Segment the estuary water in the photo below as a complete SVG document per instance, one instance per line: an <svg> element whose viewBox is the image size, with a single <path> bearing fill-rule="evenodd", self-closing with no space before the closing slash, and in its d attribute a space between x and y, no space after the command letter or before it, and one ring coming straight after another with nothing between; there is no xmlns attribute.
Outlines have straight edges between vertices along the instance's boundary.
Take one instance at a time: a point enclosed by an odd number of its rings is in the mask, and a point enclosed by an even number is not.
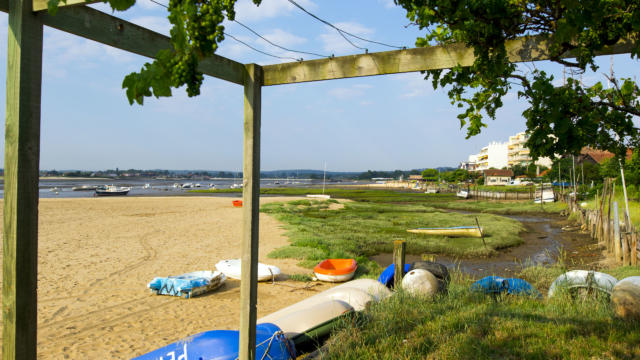
<svg viewBox="0 0 640 360"><path fill-rule="evenodd" d="M132 187L128 196L173 196L188 195L196 196L200 194L187 192L194 189L228 189L242 184L242 178L209 179L203 180L181 179L84 179L74 179L41 179L39 185L39 198L86 198L94 196L95 191L74 191L73 187L88 186L110 185ZM322 186L322 180L310 179L261 179L260 184L261 188L296 187L311 187ZM0 182L0 198L4 197L4 184ZM216 194L222 196L238 196L237 192L226 194ZM358 182L347 181L340 184L358 184Z"/></svg>

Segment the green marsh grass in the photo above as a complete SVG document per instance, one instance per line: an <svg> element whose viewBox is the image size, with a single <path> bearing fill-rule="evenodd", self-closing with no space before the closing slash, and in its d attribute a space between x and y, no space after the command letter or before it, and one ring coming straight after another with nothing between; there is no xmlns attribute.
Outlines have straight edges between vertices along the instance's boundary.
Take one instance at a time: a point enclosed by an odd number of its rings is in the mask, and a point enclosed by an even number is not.
<svg viewBox="0 0 640 360"><path fill-rule="evenodd" d="M567 209L567 205L562 202L546 203L542 205L540 204L536 204L532 201L483 201L466 200L462 201L451 201L440 204L436 204L433 206L444 207L450 209L478 212L494 213L499 214L529 214L548 213L555 214Z"/></svg>
<svg viewBox="0 0 640 360"><path fill-rule="evenodd" d="M464 257L475 256L487 256L493 254L496 250L520 244L522 240L519 234L523 229L521 223L515 220L492 214L482 214L472 215L447 212L425 205L397 204L362 202L346 202L343 209L335 210L328 210L330 202L313 200L299 200L283 203L272 203L263 205L261 211L272 215L284 223L291 244L273 251L268 255L277 258L294 258L300 260L300 266L312 267L321 260L328 258L355 258L360 266L358 275L377 270L379 266L367 258L380 253L392 253L394 239L407 240L407 254L437 253ZM476 215L485 233L486 248L480 238L451 238L408 233L407 229L423 227L474 226Z"/></svg>
<svg viewBox="0 0 640 360"><path fill-rule="evenodd" d="M473 279L454 270L448 292L432 299L413 296L401 291L364 311L356 320L344 321L328 341L322 359L577 359L640 359L640 322L619 320L615 317L609 300L606 296L576 297L563 293L551 299L537 299L532 297L506 295L495 298L468 291ZM532 282L531 276L536 277L539 291L548 288L556 275L563 273L560 266L526 270L519 276ZM629 274L640 274L640 268L622 270Z"/></svg>

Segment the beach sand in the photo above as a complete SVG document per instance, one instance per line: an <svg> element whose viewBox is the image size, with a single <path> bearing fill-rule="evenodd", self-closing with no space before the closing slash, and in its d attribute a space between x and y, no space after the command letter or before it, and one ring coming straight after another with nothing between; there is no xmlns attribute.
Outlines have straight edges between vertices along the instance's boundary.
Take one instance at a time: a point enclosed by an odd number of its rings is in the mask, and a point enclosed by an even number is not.
<svg viewBox="0 0 640 360"><path fill-rule="evenodd" d="M176 297L151 295L146 286L153 277L175 275L198 270L214 270L214 264L223 259L239 258L241 254L241 237L242 209L232 207L230 197L119 197L115 198L40 199L38 307L38 359L94 359L129 358L140 355L190 335L213 329L238 329L239 323L240 281L230 280L214 292L187 300ZM310 290L303 290L304 283L283 280L275 283L260 283L258 287L258 318L318 293ZM310 270L298 267L295 260L267 259L267 253L288 243L281 224L268 215L260 214L260 261L278 266L284 274L309 274ZM286 201L294 198L263 197L261 202ZM319 291L329 288L327 283L312 288Z"/></svg>

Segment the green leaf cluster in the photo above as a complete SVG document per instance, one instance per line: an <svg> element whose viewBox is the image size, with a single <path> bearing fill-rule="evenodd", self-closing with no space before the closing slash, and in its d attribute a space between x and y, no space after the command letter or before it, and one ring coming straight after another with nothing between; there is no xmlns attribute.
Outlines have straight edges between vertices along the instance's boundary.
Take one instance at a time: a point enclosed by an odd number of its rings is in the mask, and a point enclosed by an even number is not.
<svg viewBox="0 0 640 360"><path fill-rule="evenodd" d="M638 128L633 125L632 118L640 115L638 86L629 79L609 79L615 87L605 90L601 83L588 87L570 79L563 87L554 85L552 76L538 70L523 74L508 59L505 41L535 34L546 40L546 50L551 60L581 73L588 68L595 72L598 68L594 62L595 54L607 47L622 41L633 41L630 57L636 58L640 52L640 46L637 41L640 30L640 0L395 0L407 10L407 17L425 31L426 35L416 41L416 46L428 46L459 42L474 49L475 61L470 67L457 66L449 70L426 71L426 79L431 78L433 86L447 88L450 100L463 110L458 116L462 127L467 126L467 138L478 134L485 125L485 118L495 119L496 110L503 106L503 98L514 85L518 86L519 96L530 103L524 114L531 137L527 144L534 158L556 154L577 153L584 146L591 146L622 154L627 147L636 145L639 137ZM568 53L576 59L570 61L567 57Z"/></svg>

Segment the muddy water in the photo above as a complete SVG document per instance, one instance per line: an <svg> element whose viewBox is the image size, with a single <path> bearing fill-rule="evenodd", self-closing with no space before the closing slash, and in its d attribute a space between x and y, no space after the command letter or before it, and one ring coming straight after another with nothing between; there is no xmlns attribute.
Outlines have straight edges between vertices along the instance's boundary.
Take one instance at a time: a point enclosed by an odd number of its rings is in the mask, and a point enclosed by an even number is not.
<svg viewBox="0 0 640 360"><path fill-rule="evenodd" d="M487 258L458 258L447 256L435 255L435 261L445 264L450 268L458 268L462 271L477 277L492 275L509 276L520 271L526 264L553 264L559 256L563 256L568 267L593 268L595 263L601 259L601 252L598 248L595 240L591 239L589 235L577 231L567 232L560 229L567 224L566 218L556 217L522 216L506 216L521 222L525 228L521 235L524 241L523 245L500 250L497 255ZM384 268L392 263L392 254L379 254L371 258ZM406 254L406 263L422 260L422 255Z"/></svg>

